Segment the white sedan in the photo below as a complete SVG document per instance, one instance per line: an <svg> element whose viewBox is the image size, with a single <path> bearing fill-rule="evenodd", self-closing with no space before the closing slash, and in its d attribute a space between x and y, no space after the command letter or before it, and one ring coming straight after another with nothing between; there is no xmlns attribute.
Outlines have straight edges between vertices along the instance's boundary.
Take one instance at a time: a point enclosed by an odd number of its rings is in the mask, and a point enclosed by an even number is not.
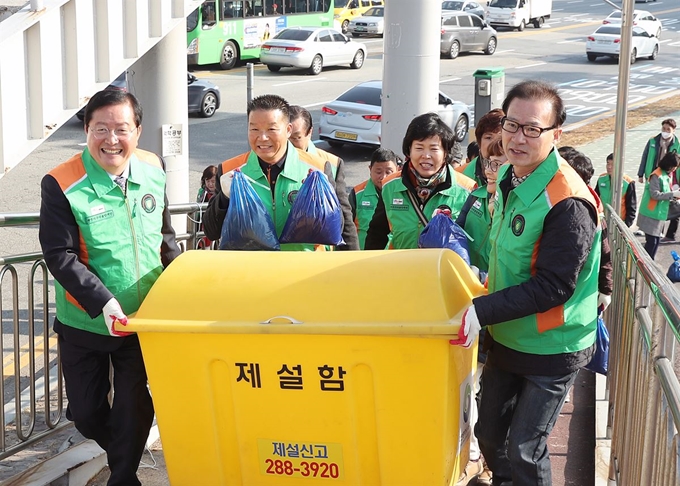
<svg viewBox="0 0 680 486"><path fill-rule="evenodd" d="M347 65L354 69L359 69L363 66L367 51L366 46L362 43L354 41L338 31L325 27L290 27L281 31L273 38L265 42L261 47L260 60L271 72L277 72L283 67L306 68L311 75L317 75L321 73L324 66Z"/></svg>
<svg viewBox="0 0 680 486"><path fill-rule="evenodd" d="M381 97L382 81L371 81L358 84L342 94L335 100L323 106L319 126L319 138L326 141L333 147L338 147L346 143L377 147L381 145ZM456 140L460 142L464 141L469 129L469 121L471 117L468 107L464 103L453 100L440 91L438 114L453 130L456 136Z"/></svg>
<svg viewBox="0 0 680 486"><path fill-rule="evenodd" d="M659 38L662 30L662 24L660 20L655 17L650 12L642 10L634 10L633 19L633 26L637 26L641 27L651 34ZM613 24L614 25L622 25L622 13L620 10L616 10L603 20L603 25Z"/></svg>
<svg viewBox="0 0 680 486"><path fill-rule="evenodd" d="M601 25L594 33L587 37L586 46L586 53L589 61L595 61L597 57L602 56L617 58L619 57L621 42L621 25ZM630 60L631 64L635 62L637 58L645 57L651 60L656 59L659 51L659 39L641 27L633 27L632 38L631 58Z"/></svg>
<svg viewBox="0 0 680 486"><path fill-rule="evenodd" d="M351 20L348 26L348 32L352 34L354 37L358 37L362 35L377 35L382 36L384 32L384 6L377 6L369 9L361 16Z"/></svg>

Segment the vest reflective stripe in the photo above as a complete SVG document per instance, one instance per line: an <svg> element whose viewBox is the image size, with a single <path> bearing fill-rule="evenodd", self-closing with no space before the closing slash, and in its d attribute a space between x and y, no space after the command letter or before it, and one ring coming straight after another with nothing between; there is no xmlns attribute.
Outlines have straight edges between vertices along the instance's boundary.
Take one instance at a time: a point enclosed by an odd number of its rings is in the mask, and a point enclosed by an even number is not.
<svg viewBox="0 0 680 486"><path fill-rule="evenodd" d="M310 169L323 171L324 162L316 156L297 149L288 141L286 160L283 169L277 178L273 196L270 184L260 165L257 155L252 151L222 162L222 177L232 177L234 170L239 169L247 177L269 213L272 217L278 237L281 235L292 205L299 190ZM289 244L281 244L281 250L290 251L298 251L303 250L312 251L316 249L315 245Z"/></svg>
<svg viewBox="0 0 680 486"><path fill-rule="evenodd" d="M658 200L651 198L651 194L649 188L649 182L646 182L642 199L639 210L640 214L656 220L663 221L667 219L670 204L670 200ZM659 181L659 190L663 193L671 192L671 176L663 171L659 168L658 168L651 173L657 176Z"/></svg>
<svg viewBox="0 0 680 486"><path fill-rule="evenodd" d="M537 167L527 180L508 194L497 198L491 230L491 248L488 286L490 293L524 283L534 275L537 255L542 234L544 220L552 207L567 198L577 198L585 201L596 211L597 203L583 181L553 150L547 159ZM489 331L495 340L506 346L521 352L544 355L574 352L587 348L593 344L596 332L598 281L600 253L601 228L598 221L597 229L590 253L578 277L574 293L566 303L541 313L489 326ZM499 172L499 182L509 174L510 166L502 166Z"/></svg>
<svg viewBox="0 0 680 486"><path fill-rule="evenodd" d="M398 249L408 249L417 248L418 238L424 227L411 203L407 189L402 180L402 171L392 174L383 181L382 196L391 230L391 248ZM453 220L457 218L469 194L468 187L473 188L475 184L471 179L455 171L451 167L447 166L452 186L436 194L429 199L422 210L428 222L436 209L442 207L451 209Z"/></svg>
<svg viewBox="0 0 680 486"><path fill-rule="evenodd" d="M370 179L354 187L356 199L356 211L355 226L356 224L359 239L360 249L364 250L367 231L370 223L373 217L379 199L379 195L376 187Z"/></svg>
<svg viewBox="0 0 680 486"><path fill-rule="evenodd" d="M162 214L165 207L165 174L157 155L136 149L130 160L130 169L126 196L85 149L83 153L70 159L50 172L64 192L79 229L79 260L99 278L107 289L113 293L126 314L136 312L153 284L163 270L160 254L162 242ZM103 316L91 319L81 305L55 280L55 297L58 317L61 322L69 326L108 336Z"/></svg>

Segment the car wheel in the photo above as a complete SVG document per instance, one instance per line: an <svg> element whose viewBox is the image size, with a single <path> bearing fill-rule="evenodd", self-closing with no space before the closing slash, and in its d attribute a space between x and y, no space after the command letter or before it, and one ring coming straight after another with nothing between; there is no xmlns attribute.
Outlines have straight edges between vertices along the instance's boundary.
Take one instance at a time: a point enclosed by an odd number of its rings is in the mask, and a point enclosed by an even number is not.
<svg viewBox="0 0 680 486"><path fill-rule="evenodd" d="M342 23L341 27L342 33L346 34L348 30L349 21L348 20L344 20Z"/></svg>
<svg viewBox="0 0 680 486"><path fill-rule="evenodd" d="M207 92L204 96L201 102L199 115L204 118L208 118L213 116L217 108L217 99L216 95L212 92Z"/></svg>
<svg viewBox="0 0 680 486"><path fill-rule="evenodd" d="M363 66L365 58L364 52L360 49L356 52L350 67L353 69L359 69Z"/></svg>
<svg viewBox="0 0 680 486"><path fill-rule="evenodd" d="M225 70L229 70L235 67L239 59L238 50L235 44L231 41L227 41L224 45L222 51L220 62L220 67Z"/></svg>
<svg viewBox="0 0 680 486"><path fill-rule="evenodd" d="M497 40L495 37L491 37L488 42L486 48L484 52L488 55L492 55L495 53L497 46Z"/></svg>
<svg viewBox="0 0 680 486"><path fill-rule="evenodd" d="M281 68L281 66L271 65L267 65L268 70L271 72L279 72Z"/></svg>
<svg viewBox="0 0 680 486"><path fill-rule="evenodd" d="M636 62L637 52L636 48L633 48L631 52L630 64L634 64Z"/></svg>
<svg viewBox="0 0 680 486"><path fill-rule="evenodd" d="M458 57L460 50L460 45L458 41L454 40L452 43L450 48L446 56L450 59L454 59Z"/></svg>
<svg viewBox="0 0 680 486"><path fill-rule="evenodd" d="M468 119L466 115L461 115L456 122L454 129L455 137L458 142L463 142L468 134Z"/></svg>
<svg viewBox="0 0 680 486"><path fill-rule="evenodd" d="M654 60L656 59L658 55L659 47L660 46L656 45L652 53L649 57L648 59L650 60Z"/></svg>
<svg viewBox="0 0 680 486"><path fill-rule="evenodd" d="M323 68L323 64L322 57L318 54L316 55L315 55L312 61L311 65L309 69L309 73L313 75L317 75L321 73Z"/></svg>
<svg viewBox="0 0 680 486"><path fill-rule="evenodd" d="M587 57L588 61L594 62L597 58L597 56L591 53L587 53Z"/></svg>
<svg viewBox="0 0 680 486"><path fill-rule="evenodd" d="M340 148L343 146L343 142L341 142L333 140L326 140L330 147L335 148Z"/></svg>
<svg viewBox="0 0 680 486"><path fill-rule="evenodd" d="M517 28L518 31L523 31L525 27L525 21L523 20L521 20L521 22L519 26Z"/></svg>
<svg viewBox="0 0 680 486"><path fill-rule="evenodd" d="M540 18L534 21L533 24L534 28L541 28L544 23L544 17L540 17Z"/></svg>

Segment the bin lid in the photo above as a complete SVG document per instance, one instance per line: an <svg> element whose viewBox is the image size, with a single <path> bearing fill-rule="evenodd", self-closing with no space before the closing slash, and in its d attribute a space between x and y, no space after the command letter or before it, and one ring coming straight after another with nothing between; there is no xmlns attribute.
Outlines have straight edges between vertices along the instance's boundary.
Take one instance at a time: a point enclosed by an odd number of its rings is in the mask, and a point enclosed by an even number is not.
<svg viewBox="0 0 680 486"><path fill-rule="evenodd" d="M191 250L180 255L160 276L126 330L143 331L212 332L216 326L229 328L218 332L297 333L306 332L316 326L316 332L324 334L347 333L346 328L362 328L379 326L387 334L429 333L427 329L446 325L451 334L450 321L458 315L458 320L473 298L484 293L484 288L465 262L454 251L441 249L323 252L264 252Z"/></svg>
<svg viewBox="0 0 680 486"><path fill-rule="evenodd" d="M473 76L477 78L496 78L504 76L504 67L495 67L493 68L489 68L479 69L474 72Z"/></svg>

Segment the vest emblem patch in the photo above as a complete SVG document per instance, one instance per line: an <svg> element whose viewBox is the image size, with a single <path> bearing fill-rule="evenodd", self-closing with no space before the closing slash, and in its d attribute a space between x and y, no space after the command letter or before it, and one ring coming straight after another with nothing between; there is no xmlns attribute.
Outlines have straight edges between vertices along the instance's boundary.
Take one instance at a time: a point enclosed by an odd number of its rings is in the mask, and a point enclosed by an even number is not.
<svg viewBox="0 0 680 486"><path fill-rule="evenodd" d="M299 191L298 190L294 190L290 192L289 191L287 198L288 202L292 205L295 200L297 196Z"/></svg>
<svg viewBox="0 0 680 486"><path fill-rule="evenodd" d="M145 212L150 213L151 213L155 210L156 206L156 201L153 195L149 194L145 194L142 198L141 201L141 205Z"/></svg>
<svg viewBox="0 0 680 486"><path fill-rule="evenodd" d="M522 215L518 215L513 218L511 225L512 231L515 236L519 236L522 234L525 227L525 219Z"/></svg>

